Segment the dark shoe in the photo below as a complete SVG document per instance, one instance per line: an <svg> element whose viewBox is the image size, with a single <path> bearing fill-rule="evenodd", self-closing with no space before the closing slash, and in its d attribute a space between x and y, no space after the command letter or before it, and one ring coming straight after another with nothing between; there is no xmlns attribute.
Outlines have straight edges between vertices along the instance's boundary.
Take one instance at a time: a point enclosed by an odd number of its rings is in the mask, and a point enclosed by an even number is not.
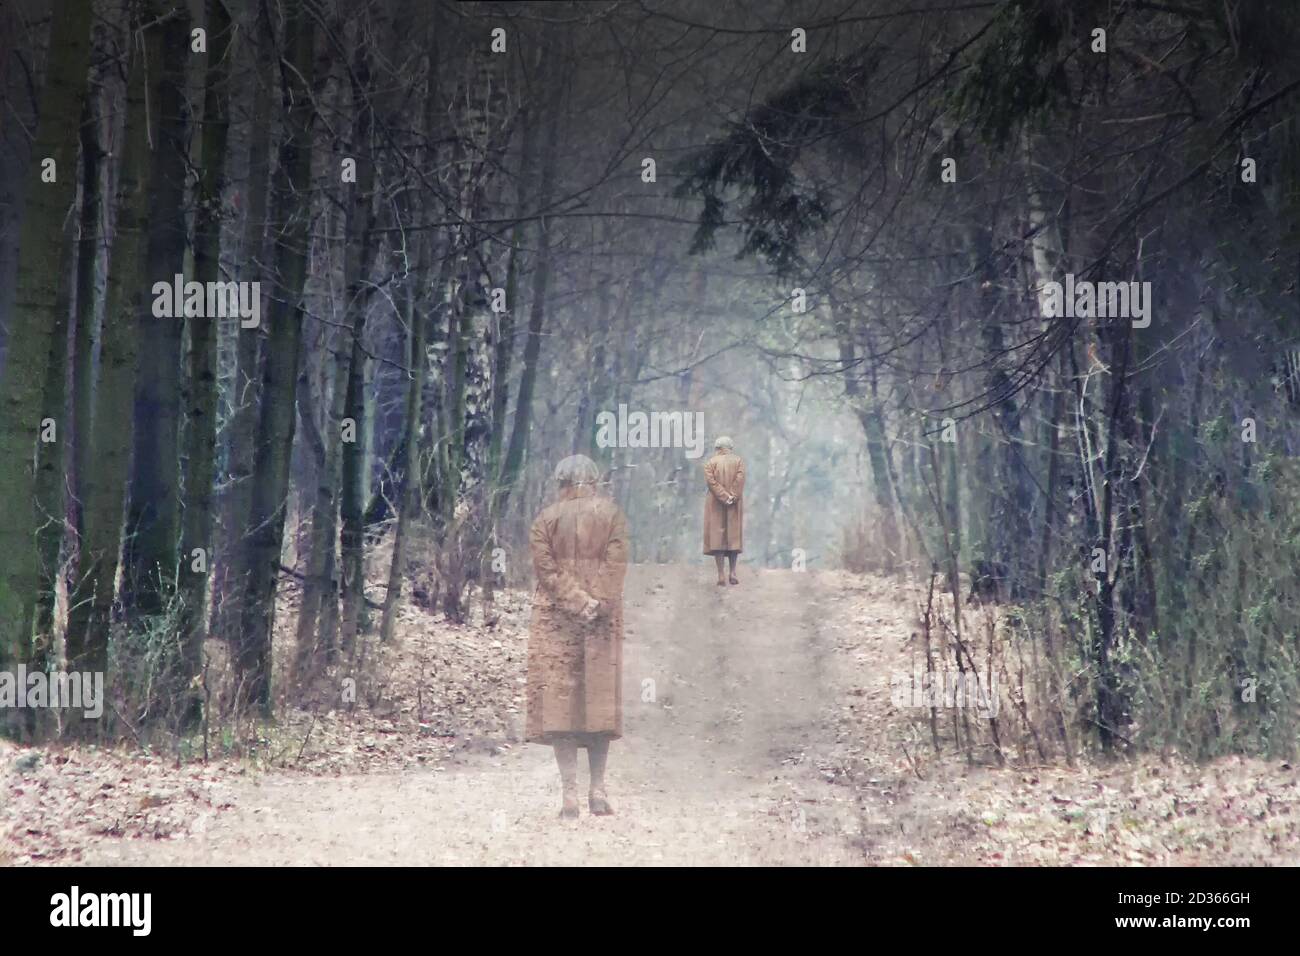
<svg viewBox="0 0 1300 956"><path fill-rule="evenodd" d="M732 585L737 585L740 583L735 575L731 575L728 582Z"/></svg>
<svg viewBox="0 0 1300 956"><path fill-rule="evenodd" d="M720 579L716 582L717 586L725 587L726 585L726 581L722 579Z"/></svg>
<svg viewBox="0 0 1300 956"><path fill-rule="evenodd" d="M602 791L593 791L589 796L589 809L592 815L597 816L602 816L613 815L613 809Z"/></svg>

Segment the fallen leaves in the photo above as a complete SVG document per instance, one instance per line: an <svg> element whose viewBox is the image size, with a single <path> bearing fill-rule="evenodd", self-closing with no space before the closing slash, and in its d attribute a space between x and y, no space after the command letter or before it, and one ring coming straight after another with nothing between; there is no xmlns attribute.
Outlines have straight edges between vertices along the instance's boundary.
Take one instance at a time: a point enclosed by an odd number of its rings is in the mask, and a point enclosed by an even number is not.
<svg viewBox="0 0 1300 956"><path fill-rule="evenodd" d="M80 857L84 843L107 836L129 839L164 839L187 833L201 814L227 805L222 781L230 774L227 768L194 764L177 767L174 760L158 756L85 747L56 747L24 750L17 757L0 752L0 846L8 864L71 862Z"/></svg>
<svg viewBox="0 0 1300 956"><path fill-rule="evenodd" d="M523 689L529 597L526 592L498 592L491 629L478 616L468 625L453 625L408 604L402 607L393 644L371 646L373 665L366 671L379 677L382 687L360 681L355 706L338 704L316 712L282 701L277 722L259 726L238 754L219 753L214 738L210 763L179 763L175 755L73 745L27 749L0 740L0 864L35 864L77 861L88 843L101 839L168 839L203 831L228 803L229 782L270 769L329 776L424 766L440 770L466 753L503 754L518 742L523 720ZM276 626L276 664L281 681L291 659L294 600Z"/></svg>
<svg viewBox="0 0 1300 956"><path fill-rule="evenodd" d="M1231 755L1201 765L1150 753L1107 764L1080 762L1078 766L994 767L968 766L960 753L934 754L925 731L918 751L914 746L916 715L891 705L888 675L910 669L912 651L906 638L915 626L909 610L917 603L901 583L828 571L821 576L823 631L837 646L835 681L849 691L827 709L834 727L832 752L818 757L846 769L834 783L853 788L860 797L865 851L872 863L891 865L1017 865L1294 865L1300 861L1300 777L1289 763ZM924 780L917 779L904 755L905 746L923 765Z"/></svg>

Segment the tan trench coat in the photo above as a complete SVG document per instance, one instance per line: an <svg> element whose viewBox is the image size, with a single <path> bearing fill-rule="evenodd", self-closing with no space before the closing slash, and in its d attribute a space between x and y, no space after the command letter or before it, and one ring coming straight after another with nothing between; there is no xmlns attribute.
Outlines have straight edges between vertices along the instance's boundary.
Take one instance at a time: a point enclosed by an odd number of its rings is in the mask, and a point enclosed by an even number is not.
<svg viewBox="0 0 1300 956"><path fill-rule="evenodd" d="M743 495L745 472L743 459L731 452L719 452L706 461L704 470L708 491L705 502L703 548L705 554L743 550ZM730 495L736 499L730 506L725 503Z"/></svg>
<svg viewBox="0 0 1300 956"><path fill-rule="evenodd" d="M552 744L556 735L583 733L622 736L622 598L627 556L626 517L611 499L596 495L589 487L562 490L560 499L542 511L531 527L530 542L536 581L528 643L526 741ZM591 597L601 602L595 620L587 622L579 614Z"/></svg>

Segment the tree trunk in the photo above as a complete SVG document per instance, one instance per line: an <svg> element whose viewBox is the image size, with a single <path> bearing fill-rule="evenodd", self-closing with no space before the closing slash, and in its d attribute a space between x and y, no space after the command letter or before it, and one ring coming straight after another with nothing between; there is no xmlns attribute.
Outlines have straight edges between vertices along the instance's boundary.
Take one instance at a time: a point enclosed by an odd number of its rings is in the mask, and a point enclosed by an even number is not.
<svg viewBox="0 0 1300 956"><path fill-rule="evenodd" d="M141 341L150 345L139 353L140 366L136 384L134 456L129 509L124 603L144 616L159 614L175 588L180 514L180 454L182 315L156 317L150 307L140 311ZM190 38L188 8L179 3L162 11L162 62L149 68L161 70L160 95L149 104L155 113L147 252L149 282L169 281L184 270L187 233L184 211L188 120L185 95Z"/></svg>
<svg viewBox="0 0 1300 956"><path fill-rule="evenodd" d="M4 374L0 389L0 495L7 504L5 520L0 521L0 660L19 663L28 660L38 585L38 555L35 545L35 447L51 343L58 324L59 286L67 280L61 271L65 216L75 200L78 126L90 55L91 5L83 0L54 0L49 60L29 169L25 209L20 238L16 295L7 338ZM55 181L43 182L44 159L54 160Z"/></svg>
<svg viewBox="0 0 1300 956"><path fill-rule="evenodd" d="M1033 508L1033 481L1025 462L1021 410L1013 382L1006 369L1006 347L1002 324L1005 307L998 291L998 278L990 230L972 227L967 234L970 273L976 277L976 315L985 349L985 402L989 405L993 426L986 445L979 452L980 458L988 456L979 490L987 497L980 517L985 524L983 533L972 544L982 547L985 556L1005 569L1011 600L1020 600L1031 577L1031 531L1028 520Z"/></svg>
<svg viewBox="0 0 1300 956"><path fill-rule="evenodd" d="M492 428L493 316L489 302L488 247L473 225L484 215L499 159L496 155L502 148L504 89L497 58L473 50L456 99L463 109L458 118L457 190L460 222L456 238L456 288L450 322L455 354L448 401L450 431L447 435L448 460L443 482L442 517L446 532L440 552L446 618L458 622L464 619L463 596L470 580L481 579L481 564L486 548L491 476L489 472L489 438Z"/></svg>
<svg viewBox="0 0 1300 956"><path fill-rule="evenodd" d="M285 522L290 463L295 425L295 403L303 317L302 298L307 269L308 219L312 148L312 102L310 96L313 61L314 21L299 1L288 6L281 71L282 102L288 121L275 193L275 217L281 228L277 254L282 287L272 306L255 456L250 513L250 563L241 616L240 638L236 662L247 700L269 716L272 705L272 641L276 591Z"/></svg>
<svg viewBox="0 0 1300 956"><path fill-rule="evenodd" d="M73 469L76 492L74 506L74 525L78 540L83 533L84 485L93 466L90 423L93 418L95 359L95 347L99 338L101 317L98 307L97 270L100 257L102 204L101 199L101 180L104 154L99 137L100 111L96 94L92 90L86 97L81 134L82 191L76 289L76 323L74 352L73 401L75 436L73 448Z"/></svg>
<svg viewBox="0 0 1300 956"><path fill-rule="evenodd" d="M355 246L361 259L353 265L348 284L348 301L354 303L355 313L350 344L350 354L343 407L343 418L354 430L353 440L342 443L340 500L341 606L339 645L342 653L353 654L358 635L366 631L369 625L364 596L365 493L369 462L368 421L365 394L368 359L364 346L364 331L370 296L363 291L363 282L371 266L374 220L373 206L367 203L362 214L361 234Z"/></svg>
<svg viewBox="0 0 1300 956"><path fill-rule="evenodd" d="M423 413L423 398L429 361L426 355L427 332L430 324L418 311L416 289L407 288L407 362L411 377L407 389L404 432L399 443L407 448L407 460L398 480L394 542L380 631L381 642L391 642L394 634L396 612L402 596L407 538L421 499L421 476L418 451ZM424 103L424 133L429 144L436 143L441 128L438 117L442 107L439 81L440 58L437 8L433 6L427 20L428 80ZM450 256L444 256L440 268L440 281L429 298L435 311L443 300L451 264ZM420 241L418 256L421 274L427 275L432 270L435 242L427 236ZM498 350L498 371L509 363L509 350ZM436 161L436 147L431 145L425 152L425 162ZM513 314L513 288L508 288L508 317ZM513 254L508 287L513 280ZM505 412L494 403L494 412ZM398 207L404 210L409 206L404 202ZM499 440L492 446L499 452Z"/></svg>
<svg viewBox="0 0 1300 956"><path fill-rule="evenodd" d="M342 451L342 468L340 498L341 536L341 612L339 646L344 654L350 655L354 652L358 635L366 629L364 599L364 481L367 462L365 433L366 419L364 393L367 357L363 347L364 309L358 312L354 327L343 417L350 420L355 430L355 440L344 444Z"/></svg>
<svg viewBox="0 0 1300 956"><path fill-rule="evenodd" d="M869 399L863 392L861 380L856 367L857 359L853 325L844 313L844 307L832 302L833 320L837 333L841 366L845 369L845 391L864 431L872 477L875 502L880 515L883 548L885 555L882 565L883 570L890 571L895 567L899 557L899 534L892 491L884 419L875 395L874 366L871 371L872 379L872 394ZM873 361L868 342L868 362ZM864 322L858 331L866 333Z"/></svg>
<svg viewBox="0 0 1300 956"><path fill-rule="evenodd" d="M74 286L77 245L72 229L73 217L67 217L68 224L60 258L60 270L64 278L59 287L58 304L47 364L41 415L42 433L37 447L36 498L36 533L39 562L39 579L35 625L39 659L52 648L56 589L65 523L65 502L68 422L68 326Z"/></svg>
<svg viewBox="0 0 1300 956"><path fill-rule="evenodd" d="M249 554L246 523L251 507L254 456L260 388L261 340L266 325L238 328L236 358L232 403L234 407L229 426L227 478L222 525L224 535L221 568L218 578L220 597L214 587L214 631L234 646L242 613L241 601L247 585ZM270 177L272 112L269 62L273 56L254 45L249 37L243 37L241 56L249 83L246 117L249 138L247 204L242 243L242 281L264 281L269 274L263 265L266 252L266 223ZM274 35L264 3L257 2L256 26L263 43L274 49ZM263 292L260 315L269 315L270 296Z"/></svg>
<svg viewBox="0 0 1300 956"><path fill-rule="evenodd" d="M217 389L216 378L216 321L210 314L190 319L189 409L186 436L185 508L181 560L182 617L181 624L184 688L188 688L201 669L206 617L203 612L212 557L212 498L215 469ZM220 247L229 104L227 55L231 22L223 0L207 0L208 54L201 154L202 171L197 199L194 260L195 280L201 283L220 281Z"/></svg>
<svg viewBox="0 0 1300 956"><path fill-rule="evenodd" d="M132 50L128 77L123 151L116 192L117 219L107 278L99 376L93 418L83 424L91 444L90 459L94 464L82 482L85 529L76 591L73 596L65 649L69 668L103 671L107 667L109 623L119 559L132 444L132 416L137 360L138 313L149 304L145 270L145 221L149 200L148 96L154 91L145 87L151 76L155 87L162 40L157 27L144 30L143 56ZM153 19L151 8L139 10L131 25L132 33Z"/></svg>
<svg viewBox="0 0 1300 956"><path fill-rule="evenodd" d="M349 401L356 401L352 372L372 288L364 283L370 272L377 157L373 140L374 113L369 101L369 52L362 43L356 51L352 93L354 114L348 154L358 160L358 182L342 187L350 192L343 205L346 211L343 228L347 241L344 259L345 316L333 357L332 382L312 512L311 540L297 628L296 684L308 683L324 662L320 655L336 650L338 629L336 556L341 498L347 495L343 488L351 473L344 477L345 461L351 448L359 448L364 462L366 426L364 411L350 411ZM345 441L345 420L352 417L353 438Z"/></svg>
<svg viewBox="0 0 1300 956"><path fill-rule="evenodd" d="M1124 707L1119 684L1119 676L1112 660L1120 635L1117 622L1116 589L1128 558L1126 538L1116 539L1116 515L1124 510L1123 494L1127 482L1121 482L1126 456L1123 446L1124 420L1129 415L1127 383L1131 345L1131 329L1126 319L1112 320L1110 335L1115 338L1111 351L1110 393L1107 397L1106 446L1096 545L1105 557L1105 568L1099 580L1094 602L1097 624L1092 650L1093 662L1097 668L1096 689L1096 721L1102 750L1108 753L1113 749Z"/></svg>
<svg viewBox="0 0 1300 956"><path fill-rule="evenodd" d="M396 611L401 599L406 538L410 522L419 498L418 472L414 467L404 469L401 479L396 529L381 626L381 641L390 642L393 636ZM414 448L418 441L422 397L426 366L424 324L416 314L413 307L408 307L408 361L411 372L411 380L407 390L405 439L409 447ZM408 304L413 305L414 289L408 292Z"/></svg>
<svg viewBox="0 0 1300 956"><path fill-rule="evenodd" d="M531 424L532 408L544 330L552 262L550 239L550 223L543 213L537 224L536 252L530 293L529 316L514 417L499 480L499 507L503 510L523 469ZM544 211L552 201L556 177L559 135L561 131L563 98L559 64L551 63L548 67L548 108L542 113L546 117L547 127L538 184L537 208Z"/></svg>

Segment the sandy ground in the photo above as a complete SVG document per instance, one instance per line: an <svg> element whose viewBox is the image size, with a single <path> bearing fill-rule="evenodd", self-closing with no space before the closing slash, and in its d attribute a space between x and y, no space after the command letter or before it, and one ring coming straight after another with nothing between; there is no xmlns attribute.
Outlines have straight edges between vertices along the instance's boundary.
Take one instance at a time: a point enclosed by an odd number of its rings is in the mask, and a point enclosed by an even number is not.
<svg viewBox="0 0 1300 956"><path fill-rule="evenodd" d="M280 760L177 761L165 754L68 748L0 753L0 863L332 865L366 864L609 865L1295 865L1300 862L1300 775L1288 762L1234 757L1194 765L1167 753L1072 766L1040 759L1009 706L1001 714L1006 767L968 758L946 739L934 751L925 712L891 701L890 675L910 672L916 652L917 593L899 580L837 572L743 571L740 587L717 588L710 568L643 565L630 568L625 601L625 736L611 748L608 788L617 815L560 821L558 776L550 749L522 743L522 668L528 595L509 595L498 627L452 627L414 608L403 608L401 644L386 650L387 691L350 714L312 716L309 731L285 725Z"/></svg>
<svg viewBox="0 0 1300 956"><path fill-rule="evenodd" d="M91 864L575 864L850 864L867 862L857 845L857 813L848 790L837 786L808 759L807 742L817 737L831 693L825 666L826 648L815 623L816 585L810 575L787 572L749 573L739 587L717 588L707 571L667 566L633 567L627 584L625 671L625 737L612 746L607 784L616 815L597 819L585 811L577 822L558 820L558 778L550 748L522 745L492 753L469 754L440 768L326 778L274 773L238 785L230 796L233 807L199 821L188 836L158 841L101 841L83 856ZM579 780L585 796L585 765Z"/></svg>

